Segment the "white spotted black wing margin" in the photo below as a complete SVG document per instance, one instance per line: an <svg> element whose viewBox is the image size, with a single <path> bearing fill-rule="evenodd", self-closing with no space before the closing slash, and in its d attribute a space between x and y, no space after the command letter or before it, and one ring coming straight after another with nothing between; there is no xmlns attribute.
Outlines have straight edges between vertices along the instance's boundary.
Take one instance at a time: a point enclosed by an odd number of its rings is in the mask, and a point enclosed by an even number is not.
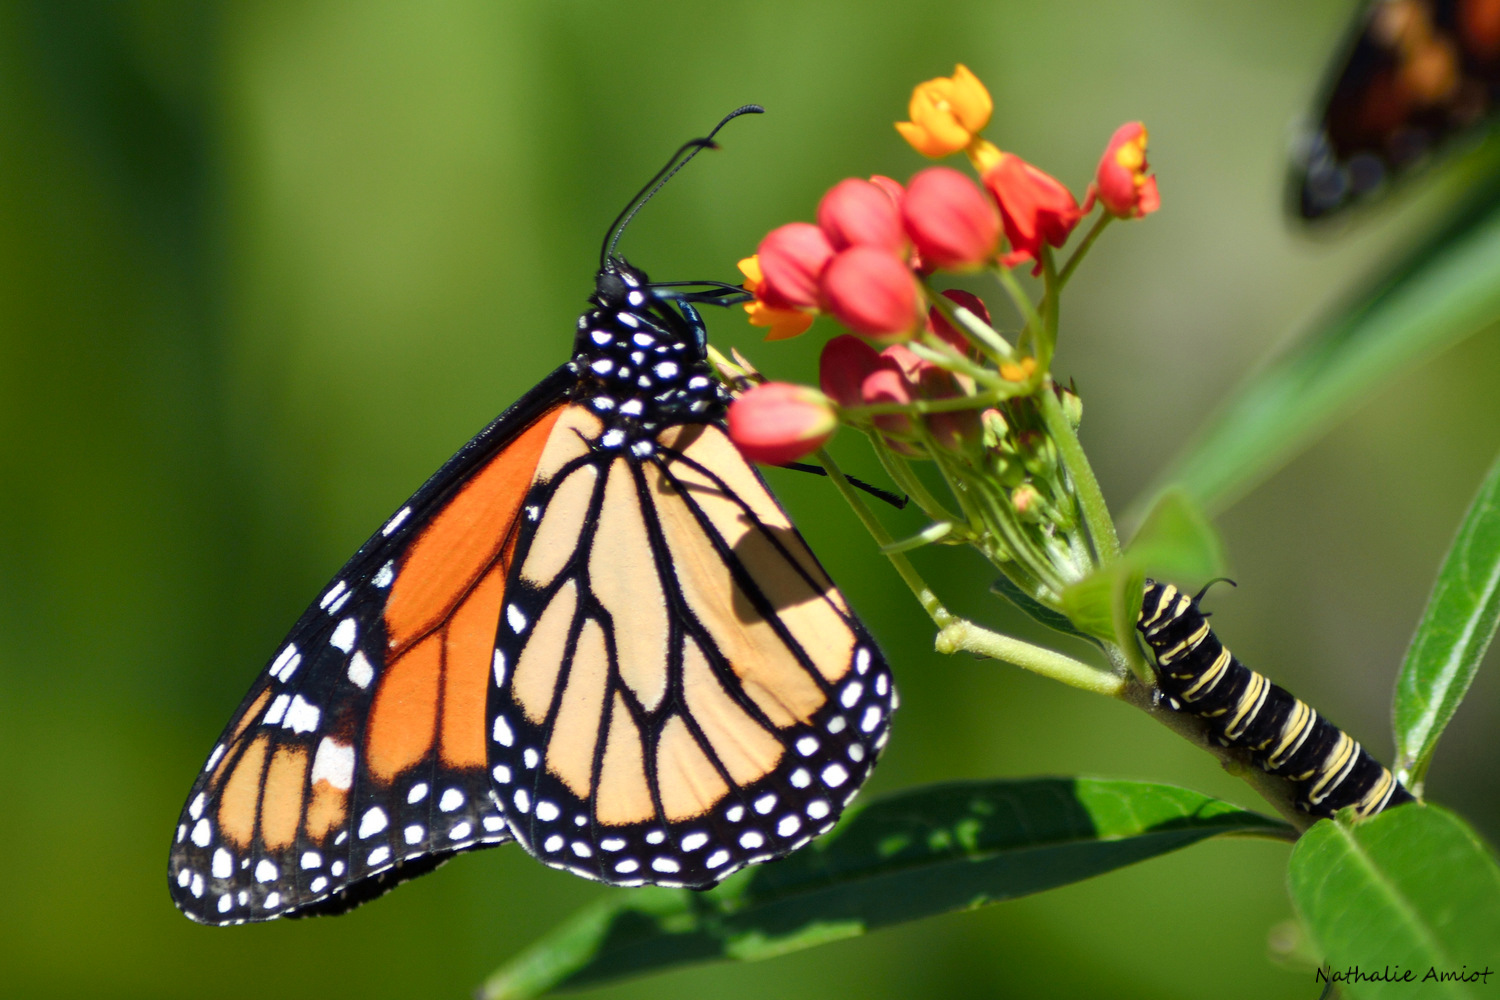
<svg viewBox="0 0 1500 1000"><path fill-rule="evenodd" d="M708 887L747 864L783 856L830 828L864 781L883 747L897 698L885 660L756 474L717 427L706 424L672 426L643 448L599 449L602 424L577 407L560 417L525 506L497 645L496 680L490 698L490 756L494 779L514 835L537 859L610 884Z"/></svg>
<svg viewBox="0 0 1500 1000"><path fill-rule="evenodd" d="M177 825L169 861L169 885L174 901L192 920L219 925L347 910L465 850L506 842L511 838L490 789L485 756L485 701L501 598L521 498L531 481L539 447L575 374L565 367L552 374L457 453L360 549L301 618L250 690L201 768Z"/></svg>

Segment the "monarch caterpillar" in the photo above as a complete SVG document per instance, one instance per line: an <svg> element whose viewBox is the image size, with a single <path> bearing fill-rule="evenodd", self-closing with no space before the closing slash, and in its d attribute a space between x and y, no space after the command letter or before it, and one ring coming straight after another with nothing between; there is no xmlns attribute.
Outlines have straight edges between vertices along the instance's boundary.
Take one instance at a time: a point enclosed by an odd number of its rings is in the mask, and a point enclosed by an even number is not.
<svg viewBox="0 0 1500 1000"><path fill-rule="evenodd" d="M1316 219L1378 194L1393 181L1424 163L1455 138L1493 119L1500 90L1500 0L1373 0L1361 6L1319 97L1316 124L1301 138L1294 156L1291 197L1303 219Z"/></svg>
<svg viewBox="0 0 1500 1000"><path fill-rule="evenodd" d="M709 887L745 865L783 856L830 828L863 783L885 743L897 697L885 659L763 483L721 429L729 395L707 364L706 330L693 304L744 301L742 289L716 283L655 283L613 251L633 212L713 136L686 144L617 218L605 240L590 309L578 321L573 356L467 443L366 542L304 613L243 700L197 776L177 826L168 866L172 899L194 921L223 924L344 911L463 852L515 840L543 863L611 884Z"/></svg>
<svg viewBox="0 0 1500 1000"><path fill-rule="evenodd" d="M1174 586L1147 579L1137 627L1156 657L1158 684L1173 710L1189 712L1208 721L1210 735L1224 745L1249 749L1251 759L1267 771L1294 783L1296 806L1316 817L1331 817L1337 810L1351 805L1361 818L1414 799L1408 791L1354 740L1306 704L1235 658L1216 636L1198 606L1201 595L1189 597Z"/></svg>

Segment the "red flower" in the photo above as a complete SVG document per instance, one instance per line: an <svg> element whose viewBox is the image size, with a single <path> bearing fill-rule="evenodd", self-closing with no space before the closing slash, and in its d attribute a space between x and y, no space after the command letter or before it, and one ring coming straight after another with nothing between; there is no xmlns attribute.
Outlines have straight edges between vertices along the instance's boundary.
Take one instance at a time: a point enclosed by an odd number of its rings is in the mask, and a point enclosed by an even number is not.
<svg viewBox="0 0 1500 1000"><path fill-rule="evenodd" d="M1061 247L1083 215L1074 197L1059 181L1015 155L995 151L982 175L983 182L998 202L1005 234L1013 249L1001 262L1008 267L1026 260L1035 261L1034 274L1040 274L1043 244Z"/></svg>
<svg viewBox="0 0 1500 1000"><path fill-rule="evenodd" d="M902 217L906 228L926 267L938 269L967 270L981 267L996 254L1000 235L1000 219L992 202L963 174L947 167L933 167L917 173L911 180L902 204Z"/></svg>
<svg viewBox="0 0 1500 1000"><path fill-rule="evenodd" d="M953 347L962 355L971 356L977 353L977 348L965 333L949 322L940 309L935 306L928 311L927 329ZM990 315L983 301L971 293L958 289L948 289L940 293L947 299L972 313L986 324L991 322Z"/></svg>
<svg viewBox="0 0 1500 1000"><path fill-rule="evenodd" d="M819 370L820 387L825 394L843 406L849 407L858 406L864 402L861 387L865 378L882 365L881 356L866 341L851 335L845 334L833 338L826 343L820 355Z"/></svg>
<svg viewBox="0 0 1500 1000"><path fill-rule="evenodd" d="M895 201L883 185L856 178L848 178L837 184L825 194L818 208L816 220L836 252L857 245L875 246L900 254L906 250L908 240L902 228L899 201Z"/></svg>
<svg viewBox="0 0 1500 1000"><path fill-rule="evenodd" d="M1120 218L1139 218L1156 210L1160 203L1155 177L1146 175L1149 165L1146 158L1147 132L1142 122L1130 122L1117 129L1110 141L1099 164L1094 182L1090 187L1084 210L1089 211L1095 196L1109 213Z"/></svg>
<svg viewBox="0 0 1500 1000"><path fill-rule="evenodd" d="M828 311L853 332L879 340L904 339L914 331L921 319L920 294L913 276L906 263L894 253L871 246L854 246L836 255L824 271L821 283L822 299Z"/></svg>
<svg viewBox="0 0 1500 1000"><path fill-rule="evenodd" d="M756 292L758 298L767 305L779 309L815 309L818 305L818 282L835 251L821 229L809 223L793 222L774 229L760 242L757 255L763 279Z"/></svg>
<svg viewBox="0 0 1500 1000"><path fill-rule="evenodd" d="M765 464L780 465L794 461L818 449L831 437L837 426L837 417L829 399L815 389L786 383L771 382L755 386L736 398L727 411L728 435L748 460Z"/></svg>

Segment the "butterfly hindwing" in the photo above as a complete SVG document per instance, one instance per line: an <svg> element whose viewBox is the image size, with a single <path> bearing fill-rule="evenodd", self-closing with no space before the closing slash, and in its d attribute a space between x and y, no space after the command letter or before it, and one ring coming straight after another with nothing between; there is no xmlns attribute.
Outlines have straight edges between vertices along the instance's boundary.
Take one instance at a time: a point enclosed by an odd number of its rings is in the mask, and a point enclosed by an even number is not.
<svg viewBox="0 0 1500 1000"><path fill-rule="evenodd" d="M886 662L759 478L714 422L685 422L667 426L611 418L642 395L618 378L583 395L592 406L572 405L555 423L521 522L499 635L489 731L492 775L516 839L543 862L611 883L709 886L746 864L784 855L831 826L867 775L885 741L896 697ZM672 331L639 321L623 324L603 310L590 317L600 346L623 338L644 361ZM631 379L639 368L619 362L605 371ZM715 398L705 386L688 404Z"/></svg>
<svg viewBox="0 0 1500 1000"><path fill-rule="evenodd" d="M223 924L300 914L342 911L436 865L458 851L511 839L490 791L484 736L486 697L503 586L520 505L570 374L559 370L484 430L423 486L354 556L299 621L250 691L200 773L178 825L168 871L175 900L194 920Z"/></svg>

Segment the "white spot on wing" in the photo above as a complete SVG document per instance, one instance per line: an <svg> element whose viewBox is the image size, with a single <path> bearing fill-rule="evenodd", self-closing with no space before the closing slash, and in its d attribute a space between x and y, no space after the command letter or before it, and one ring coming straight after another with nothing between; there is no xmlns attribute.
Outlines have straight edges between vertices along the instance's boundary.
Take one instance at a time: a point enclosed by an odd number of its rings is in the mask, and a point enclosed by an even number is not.
<svg viewBox="0 0 1500 1000"><path fill-rule="evenodd" d="M276 696L263 719L263 723L268 726L281 724L291 701L291 697L284 693Z"/></svg>
<svg viewBox="0 0 1500 1000"><path fill-rule="evenodd" d="M493 668L496 688L504 686L507 673L506 659L504 653L501 649L496 648L494 652L493 663Z"/></svg>
<svg viewBox="0 0 1500 1000"><path fill-rule="evenodd" d="M459 808L464 803L464 796L461 790L457 788L448 788L443 792L439 802L439 809L444 812L451 812Z"/></svg>
<svg viewBox="0 0 1500 1000"><path fill-rule="evenodd" d="M408 804L415 804L423 800L427 794L429 786L424 782L419 782L411 787L408 793L407 800Z"/></svg>
<svg viewBox="0 0 1500 1000"><path fill-rule="evenodd" d="M355 643L357 632L357 624L354 618L345 618L336 626L329 640L330 644L344 652L348 653L352 651Z"/></svg>
<svg viewBox="0 0 1500 1000"><path fill-rule="evenodd" d="M393 582L395 574L394 565L392 561L388 561L380 568L371 580L372 585L379 589L383 589L387 587Z"/></svg>
<svg viewBox="0 0 1500 1000"><path fill-rule="evenodd" d="M190 839L195 845L201 848L207 847L212 838L210 821L206 818L200 820L194 825Z"/></svg>
<svg viewBox="0 0 1500 1000"><path fill-rule="evenodd" d="M347 674L350 681L362 689L368 688L374 677L374 667L362 651L356 651L349 664Z"/></svg>
<svg viewBox="0 0 1500 1000"><path fill-rule="evenodd" d="M390 519L382 529L382 535L388 537L400 527L410 515L411 511L410 507L403 507Z"/></svg>
<svg viewBox="0 0 1500 1000"><path fill-rule="evenodd" d="M317 727L320 719L320 709L306 700L299 694L293 698L290 706L286 713L284 725L294 732L301 733L314 731Z"/></svg>
<svg viewBox="0 0 1500 1000"><path fill-rule="evenodd" d="M320 780L325 780L334 788L346 791L352 786L355 764L355 750L353 744L343 744L330 737L324 737L320 742L314 758L309 782L314 785Z"/></svg>
<svg viewBox="0 0 1500 1000"><path fill-rule="evenodd" d="M254 876L258 882L270 882L276 880L279 873L275 864L268 859L261 859L257 864L255 869Z"/></svg>
<svg viewBox="0 0 1500 1000"><path fill-rule="evenodd" d="M496 715L493 726L493 741L507 747L512 745L514 740L514 734L504 715Z"/></svg>
<svg viewBox="0 0 1500 1000"><path fill-rule="evenodd" d="M227 850L221 847L216 850L212 856L211 871L214 877L222 879L227 878L232 874L233 866L233 859Z"/></svg>
<svg viewBox="0 0 1500 1000"><path fill-rule="evenodd" d="M275 678L284 682L292 673L300 663L301 657L295 644L288 644L272 663L269 672Z"/></svg>
<svg viewBox="0 0 1500 1000"><path fill-rule="evenodd" d="M507 620L513 632L520 634L526 627L527 623L527 619L524 613L516 604L513 603L507 606Z"/></svg>
<svg viewBox="0 0 1500 1000"><path fill-rule="evenodd" d="M339 580L329 589L321 599L319 603L321 608L326 609L346 591L347 585L343 580Z"/></svg>
<svg viewBox="0 0 1500 1000"><path fill-rule="evenodd" d="M368 810L361 818L358 830L358 836L362 839L366 839L386 829L388 825L388 819L383 809L377 806Z"/></svg>

